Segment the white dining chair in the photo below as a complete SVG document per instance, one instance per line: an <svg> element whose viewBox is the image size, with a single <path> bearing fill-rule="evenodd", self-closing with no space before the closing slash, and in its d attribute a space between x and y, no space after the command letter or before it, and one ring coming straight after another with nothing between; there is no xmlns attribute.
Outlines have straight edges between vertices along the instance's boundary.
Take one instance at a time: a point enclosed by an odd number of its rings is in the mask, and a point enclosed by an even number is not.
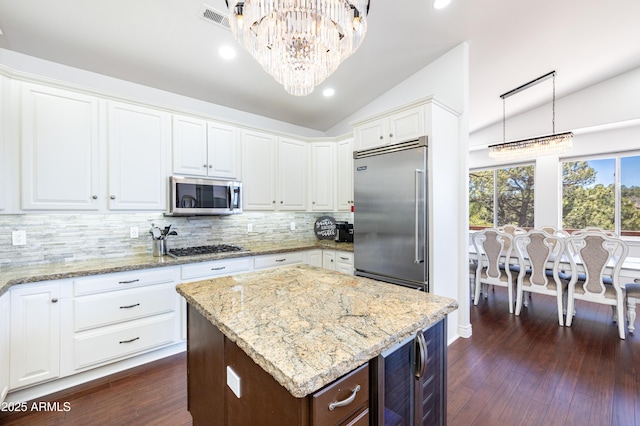
<svg viewBox="0 0 640 426"><path fill-rule="evenodd" d="M517 277L516 316L520 315L523 303L524 293L536 293L546 295L555 296L557 300L558 321L560 326L564 325L563 313L565 313L568 280L561 272L559 266L565 246L562 238L548 233L542 230L532 230L523 235L518 235L514 238L513 243L520 265L520 272Z"/></svg>
<svg viewBox="0 0 640 426"><path fill-rule="evenodd" d="M583 231L578 235L573 235L566 240L566 244L570 249L566 250L571 266L571 277L568 288L567 312L574 312L575 300L581 300L589 302L605 304L612 307L614 320L617 324L620 338L625 340L625 334L623 314L624 309L623 300L624 295L619 280L620 269L628 253L628 246L623 240L607 235L599 230ZM574 315L566 315L566 325L571 326Z"/></svg>
<svg viewBox="0 0 640 426"><path fill-rule="evenodd" d="M512 274L510 268L505 266L509 261L513 247L511 235L492 228L473 233L473 242L477 255L477 260L478 264L476 270L474 306L478 304L480 297L481 287L491 285L507 287L508 291L509 312L513 314L513 291L516 275ZM485 299L487 296L487 291L485 287Z"/></svg>

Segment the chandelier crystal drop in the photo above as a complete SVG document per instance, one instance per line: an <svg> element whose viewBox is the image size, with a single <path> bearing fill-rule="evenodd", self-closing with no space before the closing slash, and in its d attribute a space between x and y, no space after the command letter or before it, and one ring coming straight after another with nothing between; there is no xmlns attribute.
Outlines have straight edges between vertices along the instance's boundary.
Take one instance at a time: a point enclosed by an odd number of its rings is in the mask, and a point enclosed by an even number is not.
<svg viewBox="0 0 640 426"><path fill-rule="evenodd" d="M342 62L358 49L364 39L367 27L368 0L247 0L243 1L226 1L230 11L229 22L232 33L237 42L249 52L275 80L282 84L287 92L296 96L304 96L313 92L314 88L334 72Z"/></svg>

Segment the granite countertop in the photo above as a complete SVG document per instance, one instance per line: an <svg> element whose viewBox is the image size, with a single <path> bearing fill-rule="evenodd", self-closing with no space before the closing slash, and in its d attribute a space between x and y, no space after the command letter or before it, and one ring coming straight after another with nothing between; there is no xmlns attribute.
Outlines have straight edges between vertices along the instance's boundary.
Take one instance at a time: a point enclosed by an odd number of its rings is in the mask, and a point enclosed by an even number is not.
<svg viewBox="0 0 640 426"><path fill-rule="evenodd" d="M339 243L329 240L312 240L306 241L248 244L242 245L248 251L174 258L170 256L154 257L149 253L116 258L110 258L62 263L54 263L1 268L0 273L0 297L13 285L103 274L186 264L240 257L263 255L315 249L330 249L353 252L353 243Z"/></svg>
<svg viewBox="0 0 640 426"><path fill-rule="evenodd" d="M293 265L267 270L178 285L177 290L192 306L246 353L295 397L305 397L356 368L415 333L437 322L459 306L455 300L361 277L355 277L306 265Z"/></svg>

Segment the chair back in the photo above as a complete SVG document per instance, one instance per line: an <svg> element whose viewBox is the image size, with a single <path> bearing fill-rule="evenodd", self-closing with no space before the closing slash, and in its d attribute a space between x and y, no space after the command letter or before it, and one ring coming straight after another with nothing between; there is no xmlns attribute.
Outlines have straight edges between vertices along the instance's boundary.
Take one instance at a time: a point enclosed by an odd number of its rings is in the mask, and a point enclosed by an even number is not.
<svg viewBox="0 0 640 426"><path fill-rule="evenodd" d="M574 285L579 280L585 295L604 296L606 290L606 286L610 281L617 293L621 292L619 281L620 269L628 254L628 245L619 238L610 236L598 230L582 231L577 235L573 235L566 240L567 252L571 265L571 277L570 286ZM582 264L584 268L584 273L579 273L577 264Z"/></svg>
<svg viewBox="0 0 640 426"><path fill-rule="evenodd" d="M608 230L604 230L603 228L593 226L591 227L586 227L582 229L576 231L571 235L581 235L587 232L599 232L604 234L610 237L618 237L618 235L616 232Z"/></svg>
<svg viewBox="0 0 640 426"><path fill-rule="evenodd" d="M477 254L478 266L476 273L478 282L492 283L490 282L498 283L511 280L511 274L508 267L504 269L504 263L508 261L511 255L512 249L512 237L509 233L502 232L494 228L489 228L473 233L473 243Z"/></svg>
<svg viewBox="0 0 640 426"><path fill-rule="evenodd" d="M523 234L527 232L526 231L525 229L512 224L508 224L498 227L497 229L502 232L505 232L511 235L512 237L519 234Z"/></svg>
<svg viewBox="0 0 640 426"><path fill-rule="evenodd" d="M553 272L552 276L555 281L556 289L560 282L559 273L559 264L564 252L565 244L562 237L550 234L542 230L532 230L523 235L517 235L514 239L513 244L520 263L521 271L525 271L532 286L547 287L550 282L548 272L550 268Z"/></svg>

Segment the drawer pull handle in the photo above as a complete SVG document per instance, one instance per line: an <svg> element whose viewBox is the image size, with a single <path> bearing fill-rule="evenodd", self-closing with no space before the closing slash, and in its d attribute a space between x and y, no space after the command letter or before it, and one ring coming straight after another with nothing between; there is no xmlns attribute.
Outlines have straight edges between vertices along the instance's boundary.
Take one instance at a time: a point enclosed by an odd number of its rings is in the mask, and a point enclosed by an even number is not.
<svg viewBox="0 0 640 426"><path fill-rule="evenodd" d="M350 259L347 257L342 257L341 255L340 259L342 260L346 260L345 261Z"/></svg>
<svg viewBox="0 0 640 426"><path fill-rule="evenodd" d="M223 267L217 267L211 268L212 271L216 271L226 269L226 266L221 266Z"/></svg>
<svg viewBox="0 0 640 426"><path fill-rule="evenodd" d="M278 262L282 262L286 261L286 258L281 258L283 259L277 259L274 261Z"/></svg>
<svg viewBox="0 0 640 426"><path fill-rule="evenodd" d="M351 395L346 399L341 401L337 401L332 403L328 406L329 410L332 411L336 408L341 407L348 405L354 401L357 393L361 389L360 385L357 385L353 390Z"/></svg>
<svg viewBox="0 0 640 426"><path fill-rule="evenodd" d="M137 337L129 340L121 341L120 340L119 344L124 344L133 342L140 339L141 338Z"/></svg>
<svg viewBox="0 0 640 426"><path fill-rule="evenodd" d="M133 279L135 280L124 281L120 281L119 284L129 284L134 283L140 281L139 279Z"/></svg>
<svg viewBox="0 0 640 426"><path fill-rule="evenodd" d="M138 304L135 304L127 306L121 306L120 309L128 309L133 308L141 305L139 304L141 303L136 303Z"/></svg>

